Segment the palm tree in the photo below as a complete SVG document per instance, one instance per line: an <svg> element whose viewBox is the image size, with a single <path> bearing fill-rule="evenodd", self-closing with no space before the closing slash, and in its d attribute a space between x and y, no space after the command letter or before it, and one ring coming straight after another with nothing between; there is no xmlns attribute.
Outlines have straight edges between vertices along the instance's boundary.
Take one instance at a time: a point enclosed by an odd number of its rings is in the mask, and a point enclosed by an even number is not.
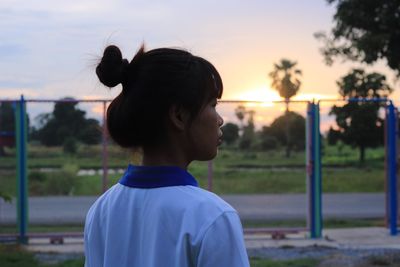
<svg viewBox="0 0 400 267"><path fill-rule="evenodd" d="M286 114L289 110L289 104L290 98L296 95L301 85L301 83L298 77L302 74L301 70L296 68L297 62L295 61L291 61L287 59L281 59L280 63L274 63L274 70L268 74L271 79L272 77L272 82L271 87L275 89L279 92L280 96L285 99L286 107Z"/></svg>
<svg viewBox="0 0 400 267"><path fill-rule="evenodd" d="M302 74L301 70L296 68L297 62L286 59L282 59L278 64L274 63L274 70L268 74L271 79L272 77L272 82L271 87L277 90L282 98L284 98L286 107L285 115L287 123L286 124L286 157L290 157L290 154L292 145L290 133L290 121L289 106L290 98L296 95L301 85L301 83L298 77Z"/></svg>
<svg viewBox="0 0 400 267"><path fill-rule="evenodd" d="M240 105L236 108L235 109L235 114L238 119L239 119L240 123L241 132L242 130L243 132L244 125L243 121L245 117L247 111L246 110L245 106L241 105Z"/></svg>

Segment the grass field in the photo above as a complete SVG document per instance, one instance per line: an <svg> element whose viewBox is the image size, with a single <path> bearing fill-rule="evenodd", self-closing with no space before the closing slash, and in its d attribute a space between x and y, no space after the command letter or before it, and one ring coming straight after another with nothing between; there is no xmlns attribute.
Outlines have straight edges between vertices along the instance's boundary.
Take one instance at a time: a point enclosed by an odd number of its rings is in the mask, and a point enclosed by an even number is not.
<svg viewBox="0 0 400 267"><path fill-rule="evenodd" d="M0 245L0 266L3 267L77 267L81 267L85 264L83 259L70 260L66 261L56 264L47 264L41 263L36 259L34 254L27 252L20 247L15 245Z"/></svg>
<svg viewBox="0 0 400 267"><path fill-rule="evenodd" d="M279 150L266 152L244 151L222 148L218 156L213 162L213 191L219 194L287 193L302 193L306 191L305 152L296 152L289 158L284 157L284 151ZM77 154L73 156L64 154L61 148L57 147L50 148L39 146L30 145L28 151L29 183L30 195L97 195L101 193L102 174L77 176L77 171L81 169L101 169L102 159L102 146L81 146ZM367 161L362 166L358 162L358 151L348 147L342 147L341 150L333 146L324 146L322 159L323 165L323 192L384 192L384 148L367 150ZM1 158L0 165L0 177L1 191L14 195L16 186L15 171L16 162L14 151L8 150L9 156ZM124 169L129 161L138 161L137 157L132 157L130 152L111 145L109 147L108 164L110 169L119 168ZM201 187L207 187L207 162L193 162L188 169L197 178ZM109 174L109 186L117 182L122 174Z"/></svg>
<svg viewBox="0 0 400 267"><path fill-rule="evenodd" d="M25 251L21 248L15 245L0 245L0 266L3 267L70 267L82 267L84 264L84 259L82 258L70 260L62 262L55 264L47 264L39 262L35 257L35 255L31 253ZM308 267L317 266L318 261L313 259L302 259L286 261L274 261L265 259L257 258L251 258L250 261L252 267L281 267L285 266Z"/></svg>

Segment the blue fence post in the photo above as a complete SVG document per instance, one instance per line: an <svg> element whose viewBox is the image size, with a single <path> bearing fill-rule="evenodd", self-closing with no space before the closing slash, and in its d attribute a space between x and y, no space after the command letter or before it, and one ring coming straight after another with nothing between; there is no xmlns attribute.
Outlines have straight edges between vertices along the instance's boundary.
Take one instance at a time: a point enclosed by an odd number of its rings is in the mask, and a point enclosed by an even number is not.
<svg viewBox="0 0 400 267"><path fill-rule="evenodd" d="M19 237L19 243L27 244L28 207L27 192L27 127L26 104L25 100L22 95L19 101L16 102L15 116L16 128L15 134L16 132L17 168L17 214Z"/></svg>
<svg viewBox="0 0 400 267"><path fill-rule="evenodd" d="M397 181L397 138L396 131L397 133L396 112L393 103L390 103L387 107L387 118L388 128L387 132L388 148L388 156L387 177L389 193L389 222L390 234L393 236L397 235L397 222L398 210Z"/></svg>
<svg viewBox="0 0 400 267"><path fill-rule="evenodd" d="M314 238L318 238L322 237L322 184L321 161L321 149L320 126L320 115L319 104L314 104L314 125L313 129L314 147L314 187L313 185L314 191L313 190L314 199L313 203L314 207L314 214L315 226L313 236Z"/></svg>
<svg viewBox="0 0 400 267"><path fill-rule="evenodd" d="M319 117L319 105L311 102L308 107L307 116L307 126L308 128L307 139L310 140L307 146L307 151L306 155L307 161L307 183L309 195L309 217L308 215L309 222L310 234L311 238L320 238L322 235L322 191L321 158L321 147Z"/></svg>
<svg viewBox="0 0 400 267"><path fill-rule="evenodd" d="M313 157L313 141L312 137L313 127L313 104L309 102L307 106L306 129L306 175L307 209L307 228L310 232L310 237L314 236L313 235L313 215L312 196L311 192L313 191L312 187L313 173L313 164L314 166Z"/></svg>

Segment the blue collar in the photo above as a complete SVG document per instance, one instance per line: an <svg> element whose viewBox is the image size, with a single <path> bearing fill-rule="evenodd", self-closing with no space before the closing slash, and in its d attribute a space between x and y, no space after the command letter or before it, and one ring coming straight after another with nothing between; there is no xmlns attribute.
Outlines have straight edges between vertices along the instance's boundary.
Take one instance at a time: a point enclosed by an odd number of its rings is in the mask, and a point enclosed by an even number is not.
<svg viewBox="0 0 400 267"><path fill-rule="evenodd" d="M175 166L159 166L155 167L145 166L136 166L129 164L127 169L122 177L119 182L121 184L129 187L140 188L155 188L173 186L182 186L187 185L198 186L196 179L187 171Z"/></svg>

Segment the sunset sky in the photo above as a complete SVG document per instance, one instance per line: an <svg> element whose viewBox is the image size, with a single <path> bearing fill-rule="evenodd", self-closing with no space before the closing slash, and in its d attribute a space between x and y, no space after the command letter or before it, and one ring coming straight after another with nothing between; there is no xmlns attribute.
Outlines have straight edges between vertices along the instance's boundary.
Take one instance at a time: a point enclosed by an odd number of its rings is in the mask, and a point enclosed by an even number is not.
<svg viewBox="0 0 400 267"><path fill-rule="evenodd" d="M273 69L273 63L285 58L298 62L298 67L303 71L302 86L296 99L329 98L338 98L336 81L353 67L363 66L355 63L343 63L339 61L330 67L325 65L319 50L321 44L312 35L318 31L328 31L333 25L334 6L329 6L325 0L255 0L251 1L225 0L213 0L191 1L178 0L162 1L138 0L55 1L45 0L29 1L1 0L0 7L0 99L18 98L22 93L28 98L57 98L68 96L79 98L111 98L118 93L119 89L109 91L99 83L94 73L94 68L104 48L110 44L119 45L125 58L131 58L143 41L149 49L163 46L184 48L211 61L221 73L225 89L223 99L262 100L279 100L278 94L270 88L268 73ZM395 90L392 97L396 102L399 97L399 84L394 84L394 73L385 66L385 62L366 68L370 71L378 71L384 73Z"/></svg>

